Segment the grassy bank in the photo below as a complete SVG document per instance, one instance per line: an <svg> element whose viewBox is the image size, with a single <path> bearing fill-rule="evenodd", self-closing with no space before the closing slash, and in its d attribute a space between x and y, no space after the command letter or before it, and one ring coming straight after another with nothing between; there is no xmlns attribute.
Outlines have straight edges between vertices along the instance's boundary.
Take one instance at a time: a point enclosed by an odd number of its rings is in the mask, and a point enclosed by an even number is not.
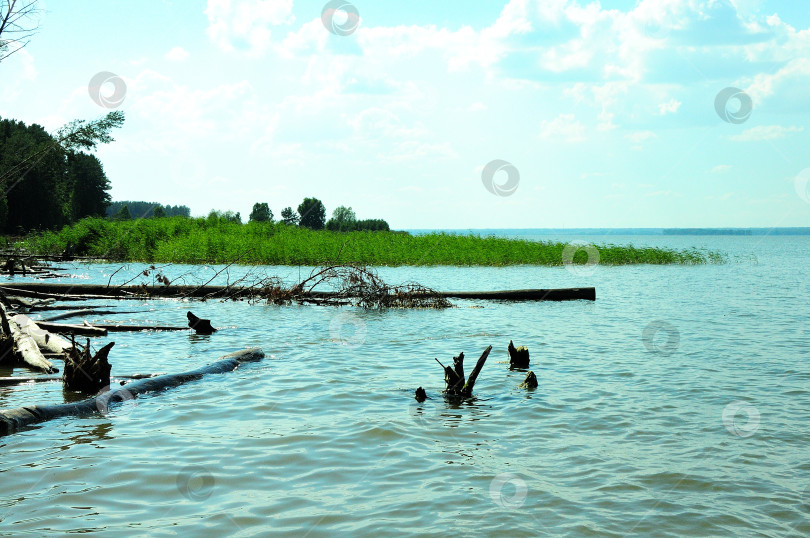
<svg viewBox="0 0 810 538"><path fill-rule="evenodd" d="M532 241L462 235L436 234L417 236L394 232L356 232L346 233L310 230L276 223L256 223L240 224L218 219L172 217L168 218L115 222L102 219L86 219L56 232L46 232L28 237L21 244L31 251L40 254L62 253L69 243L76 246L75 254L110 258L114 260L170 263L230 263L237 259L245 264L292 265L318 265L333 262L396 266L401 265L472 265L495 266L522 264L553 266L562 264L565 243ZM719 253L694 250L679 251L657 248L636 248L631 246L597 245L601 265L643 264L697 264L723 261ZM586 263L587 253L581 249L574 257L574 263Z"/></svg>

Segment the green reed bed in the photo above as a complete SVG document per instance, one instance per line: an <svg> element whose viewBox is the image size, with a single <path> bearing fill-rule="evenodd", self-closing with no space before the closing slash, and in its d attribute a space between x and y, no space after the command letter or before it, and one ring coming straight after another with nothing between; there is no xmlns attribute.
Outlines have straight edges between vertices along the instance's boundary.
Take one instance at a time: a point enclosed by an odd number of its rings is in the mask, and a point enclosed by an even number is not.
<svg viewBox="0 0 810 538"><path fill-rule="evenodd" d="M101 219L86 219L55 232L45 232L29 237L20 244L36 254L59 254L70 244L74 245L76 255L131 261L162 263L231 263L279 265L321 265L334 262L390 266L411 265L503 266L520 264L554 266L563 264L563 251L568 243L535 241L439 233L417 236L399 232L354 232L346 233L310 230L278 223L255 223L241 224L218 218L194 218L173 217L120 222ZM725 258L718 252L693 249L686 250L597 244L600 265L650 264L689 264L722 263ZM588 253L581 249L574 254L573 263L587 263Z"/></svg>

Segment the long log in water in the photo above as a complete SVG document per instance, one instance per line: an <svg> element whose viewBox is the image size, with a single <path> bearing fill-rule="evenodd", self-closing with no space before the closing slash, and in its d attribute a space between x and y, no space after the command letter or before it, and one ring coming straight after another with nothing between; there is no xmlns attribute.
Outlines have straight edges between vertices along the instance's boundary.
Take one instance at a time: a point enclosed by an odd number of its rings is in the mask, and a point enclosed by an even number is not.
<svg viewBox="0 0 810 538"><path fill-rule="evenodd" d="M146 287L138 286L108 287L104 285L49 283L41 282L29 283L0 284L0 290L17 295L27 295L40 298L141 298L145 296L164 297L209 297L228 296L232 297L247 296L256 291L252 289L229 286L152 286ZM583 287L581 288L503 290L499 291L459 291L437 292L438 295L446 298L517 301L533 301L546 300L553 301L576 300L595 300L595 287ZM303 298L314 299L335 297L334 293L319 291L301 293Z"/></svg>
<svg viewBox="0 0 810 538"><path fill-rule="evenodd" d="M169 389L201 378L206 375L226 373L234 370L242 363L260 361L265 355L261 348L249 348L222 357L217 361L209 365L190 372L163 375L133 382L123 387L116 387L95 397L74 403L51 405L38 405L0 410L0 436L11 434L25 427L49 420L71 416L84 416L100 412L105 413L114 403L132 399L142 394Z"/></svg>

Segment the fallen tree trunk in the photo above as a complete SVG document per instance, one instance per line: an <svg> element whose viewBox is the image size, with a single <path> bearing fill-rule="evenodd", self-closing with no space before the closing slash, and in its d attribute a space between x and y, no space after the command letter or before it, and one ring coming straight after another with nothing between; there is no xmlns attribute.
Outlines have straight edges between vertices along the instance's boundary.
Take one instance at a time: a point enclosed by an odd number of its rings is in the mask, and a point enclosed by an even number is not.
<svg viewBox="0 0 810 538"><path fill-rule="evenodd" d="M123 387L116 387L97 396L79 402L66 404L25 406L20 408L0 410L0 436L11 434L25 427L56 418L90 415L99 412L106 413L114 403L135 398L142 394L169 389L201 378L206 375L226 373L234 370L243 363L260 361L264 356L264 352L259 348L249 348L221 357L217 362L190 372L171 374L136 381Z"/></svg>
<svg viewBox="0 0 810 538"><path fill-rule="evenodd" d="M40 327L37 323L27 316L22 314L18 314L12 317L12 320L16 322L21 330L32 337L40 349L44 353L49 353L62 354L73 347L70 342L58 335L49 333Z"/></svg>
<svg viewBox="0 0 810 538"><path fill-rule="evenodd" d="M7 293L21 294L37 294L32 296L46 298L114 298L173 297L228 297L235 298L252 296L256 291L250 287L222 286L134 286L108 287L104 285L86 284L68 284L36 282L32 283L16 283L13 287L1 286ZM545 300L552 301L575 300L595 300L595 288L591 287L578 288L506 290L498 291L461 291L435 292L437 296L447 298L520 301L534 301ZM300 296L305 299L334 298L343 296L337 293L322 291L301 291ZM66 295L72 291L74 295Z"/></svg>
<svg viewBox="0 0 810 538"><path fill-rule="evenodd" d="M107 330L103 328L93 326L86 323L82 325L68 324L63 324L48 322L37 321L37 325L41 328L47 331L62 334L69 334L94 337L105 336L107 335Z"/></svg>
<svg viewBox="0 0 810 538"><path fill-rule="evenodd" d="M23 362L30 368L50 374L58 372L54 365L43 356L35 340L29 335L21 330L17 323L13 320L9 319L4 306L0 302L0 318L2 318L0 325L3 333L1 346L3 355L0 357L0 361L12 357L18 362Z"/></svg>

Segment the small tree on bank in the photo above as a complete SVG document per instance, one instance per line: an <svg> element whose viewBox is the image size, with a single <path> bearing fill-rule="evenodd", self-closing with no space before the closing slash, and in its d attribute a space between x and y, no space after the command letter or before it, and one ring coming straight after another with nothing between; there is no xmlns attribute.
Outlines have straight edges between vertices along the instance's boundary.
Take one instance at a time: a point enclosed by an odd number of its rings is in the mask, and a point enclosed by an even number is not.
<svg viewBox="0 0 810 538"><path fill-rule="evenodd" d="M305 198L302 203L298 206L298 212L300 216L300 225L315 230L320 230L324 228L325 224L325 208L322 202L316 198Z"/></svg>
<svg viewBox="0 0 810 538"><path fill-rule="evenodd" d="M248 219L252 222L272 222L274 217L272 211L267 203L255 203Z"/></svg>
<svg viewBox="0 0 810 538"><path fill-rule="evenodd" d="M123 205L115 216L115 220L120 221L127 221L132 219L130 212L127 205Z"/></svg>
<svg viewBox="0 0 810 538"><path fill-rule="evenodd" d="M299 221L299 215L291 207L287 207L282 210L281 215L283 223L289 225L298 225Z"/></svg>
<svg viewBox="0 0 810 538"><path fill-rule="evenodd" d="M164 218L166 215L166 213L162 206L158 205L154 210L153 213L153 217L156 218Z"/></svg>

